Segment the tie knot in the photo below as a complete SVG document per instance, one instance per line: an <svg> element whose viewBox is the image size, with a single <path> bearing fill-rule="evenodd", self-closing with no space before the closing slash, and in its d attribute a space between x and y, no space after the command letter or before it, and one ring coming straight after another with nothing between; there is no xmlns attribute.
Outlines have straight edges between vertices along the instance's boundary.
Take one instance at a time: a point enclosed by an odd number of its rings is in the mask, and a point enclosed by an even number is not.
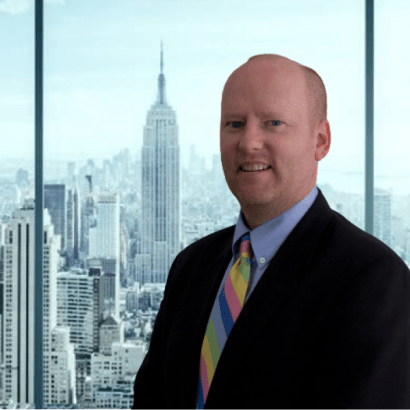
<svg viewBox="0 0 410 410"><path fill-rule="evenodd" d="M242 257L246 257L250 259L252 258L253 254L253 253L250 240L250 234L248 233L241 237L240 246L240 250L239 250L241 258Z"/></svg>

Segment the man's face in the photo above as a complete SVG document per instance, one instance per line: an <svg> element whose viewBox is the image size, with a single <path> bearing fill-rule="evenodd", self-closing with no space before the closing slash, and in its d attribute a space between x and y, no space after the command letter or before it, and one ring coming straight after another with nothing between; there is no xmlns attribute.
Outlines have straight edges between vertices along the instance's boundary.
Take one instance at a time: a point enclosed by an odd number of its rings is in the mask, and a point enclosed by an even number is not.
<svg viewBox="0 0 410 410"><path fill-rule="evenodd" d="M313 137L313 132L309 127L309 108L305 80L300 68L287 62L259 58L248 62L235 71L228 80L223 91L221 113L220 144L223 169L229 187L243 208L259 206L262 212L266 206L286 210L305 197L315 187L317 172L317 162L315 158L316 142ZM269 168L256 171L258 165Z"/></svg>

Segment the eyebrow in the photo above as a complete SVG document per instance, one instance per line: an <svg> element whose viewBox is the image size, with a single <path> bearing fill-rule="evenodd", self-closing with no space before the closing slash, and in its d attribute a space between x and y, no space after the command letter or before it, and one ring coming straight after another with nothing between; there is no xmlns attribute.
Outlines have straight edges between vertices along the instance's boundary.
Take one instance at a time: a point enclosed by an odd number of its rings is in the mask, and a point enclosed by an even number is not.
<svg viewBox="0 0 410 410"><path fill-rule="evenodd" d="M263 117L272 117L280 116L284 115L279 112L269 111L259 111L255 113L258 115L256 116ZM240 117L245 117L245 114L228 112L222 115L223 118Z"/></svg>
<svg viewBox="0 0 410 410"><path fill-rule="evenodd" d="M258 117L275 119L278 117L283 117L285 114L278 111L257 111L256 113ZM229 112L227 113L226 113L221 116L221 120L224 120L232 118L242 118L246 116L246 115L239 113L235 113ZM297 123L294 119L290 119L290 118L286 116L284 120L287 121L290 125L294 125Z"/></svg>

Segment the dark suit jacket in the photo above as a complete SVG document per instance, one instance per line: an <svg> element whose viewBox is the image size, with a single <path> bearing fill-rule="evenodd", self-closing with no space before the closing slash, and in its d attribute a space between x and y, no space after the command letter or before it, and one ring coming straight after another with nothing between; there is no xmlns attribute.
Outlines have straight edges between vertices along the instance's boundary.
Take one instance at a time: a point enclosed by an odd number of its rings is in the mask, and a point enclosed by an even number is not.
<svg viewBox="0 0 410 410"><path fill-rule="evenodd" d="M279 249L244 306L228 338L218 363L205 406L210 408L410 408L410 271L397 254L379 240L358 228L338 213L332 210L320 190L316 200ZM234 230L233 226L212 234L190 245L179 254L171 267L162 303L154 326L150 347L136 378L134 393L134 408L195 408L198 388L200 353L206 328L219 285L232 255L231 250Z"/></svg>

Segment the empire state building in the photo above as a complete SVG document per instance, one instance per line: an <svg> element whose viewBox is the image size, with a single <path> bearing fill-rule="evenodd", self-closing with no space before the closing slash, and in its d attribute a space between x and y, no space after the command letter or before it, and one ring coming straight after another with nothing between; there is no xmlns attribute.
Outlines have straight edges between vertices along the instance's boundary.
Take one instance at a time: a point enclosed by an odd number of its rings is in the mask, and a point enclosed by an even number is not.
<svg viewBox="0 0 410 410"><path fill-rule="evenodd" d="M178 141L178 128L175 112L166 100L165 89L165 77L163 71L163 52L161 44L161 52L160 73L158 79L158 94L155 102L148 111L143 133L142 160L142 237L141 250L145 260L140 279L141 284L150 283L165 283L172 263L181 249L180 242L180 153Z"/></svg>

